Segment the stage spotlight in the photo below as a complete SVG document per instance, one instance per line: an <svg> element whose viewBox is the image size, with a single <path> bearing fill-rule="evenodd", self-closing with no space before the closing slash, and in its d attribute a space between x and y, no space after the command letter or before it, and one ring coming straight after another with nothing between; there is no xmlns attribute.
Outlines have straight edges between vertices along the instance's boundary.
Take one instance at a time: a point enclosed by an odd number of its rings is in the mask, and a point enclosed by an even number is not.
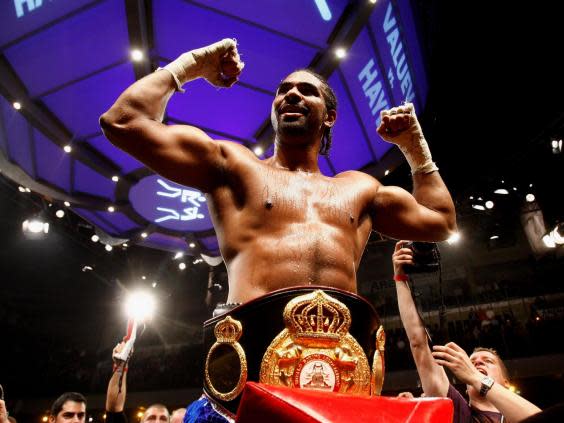
<svg viewBox="0 0 564 423"><path fill-rule="evenodd" d="M177 252L174 257L175 260L183 257L184 255L184 253L182 252Z"/></svg>
<svg viewBox="0 0 564 423"><path fill-rule="evenodd" d="M461 238L461 236L459 232L457 232L453 234L447 239L447 243L453 245L451 244L455 244L459 242Z"/></svg>
<svg viewBox="0 0 564 423"><path fill-rule="evenodd" d="M144 233L141 233L141 237L143 238L147 238L148 234L146 232L142 232Z"/></svg>
<svg viewBox="0 0 564 423"><path fill-rule="evenodd" d="M185 270L186 268L186 264L183 262L182 262L178 264L178 268L181 270Z"/></svg>
<svg viewBox="0 0 564 423"><path fill-rule="evenodd" d="M20 186L18 186L19 193L20 192L25 193L26 191L26 189L24 187Z"/></svg>
<svg viewBox="0 0 564 423"><path fill-rule="evenodd" d="M338 59L342 59L347 56L347 51L343 48L342 47L335 49L335 55Z"/></svg>
<svg viewBox="0 0 564 423"><path fill-rule="evenodd" d="M390 172L389 168L388 170L387 168L384 173L384 176L387 176Z"/></svg>
<svg viewBox="0 0 564 423"><path fill-rule="evenodd" d="M119 177L115 175L113 176L111 177L113 178L111 178L113 182L117 182L119 181Z"/></svg>
<svg viewBox="0 0 564 423"><path fill-rule="evenodd" d="M94 242L98 242L99 240L99 236L95 234L93 236L92 234L91 241Z"/></svg>
<svg viewBox="0 0 564 423"><path fill-rule="evenodd" d="M154 282L151 284L152 288L156 288L157 284L157 282Z"/></svg>
<svg viewBox="0 0 564 423"><path fill-rule="evenodd" d="M492 201L486 201L485 205L487 209L492 209L494 206L494 202Z"/></svg>
<svg viewBox="0 0 564 423"><path fill-rule="evenodd" d="M497 239L500 237L497 235L493 235L488 239L493 240Z"/></svg>
<svg viewBox="0 0 564 423"><path fill-rule="evenodd" d="M22 224L22 228L24 233L32 235L40 235L47 234L49 230L49 223L45 222L38 218L34 218L30 219L26 219Z"/></svg>
<svg viewBox="0 0 564 423"><path fill-rule="evenodd" d="M506 195L509 194L508 190L503 188L499 188L501 189L497 189L493 192L496 194Z"/></svg>
<svg viewBox="0 0 564 423"><path fill-rule="evenodd" d="M106 251L110 252L114 249L113 248L111 245L107 244L106 243L105 247L104 247Z"/></svg>
<svg viewBox="0 0 564 423"><path fill-rule="evenodd" d="M151 319L155 311L156 304L154 296L144 291L139 291L130 294L125 303L125 310L128 317L140 322Z"/></svg>
<svg viewBox="0 0 564 423"><path fill-rule="evenodd" d="M133 49L132 51L131 49L131 59L134 61L138 62L142 60L143 60L144 56L143 52L141 50L137 49Z"/></svg>
<svg viewBox="0 0 564 423"><path fill-rule="evenodd" d="M70 203L67 201L66 200L63 204L65 205L63 206L70 207Z"/></svg>
<svg viewBox="0 0 564 423"><path fill-rule="evenodd" d="M253 150L256 156L261 156L263 153L264 152L262 146L258 145L253 149Z"/></svg>
<svg viewBox="0 0 564 423"><path fill-rule="evenodd" d="M195 246L195 242L194 244L193 242L189 244L190 249L191 248L194 248Z"/></svg>
<svg viewBox="0 0 564 423"><path fill-rule="evenodd" d="M115 207L114 206L110 206L106 209L110 212L113 213L115 211Z"/></svg>
<svg viewBox="0 0 564 423"><path fill-rule="evenodd" d="M22 106L21 107L21 103L17 102L14 102L13 105L14 109L19 110L20 110Z"/></svg>
<svg viewBox="0 0 564 423"><path fill-rule="evenodd" d="M534 194L530 193L528 194L527 194L525 198L527 202L533 202L535 201L535 197Z"/></svg>
<svg viewBox="0 0 564 423"><path fill-rule="evenodd" d="M59 209L60 210L57 210L55 214L57 218L63 218L65 216L65 212L63 210Z"/></svg>
<svg viewBox="0 0 564 423"><path fill-rule="evenodd" d="M66 153L70 153L72 151L72 147L69 145L65 145L63 149Z"/></svg>
<svg viewBox="0 0 564 423"><path fill-rule="evenodd" d="M484 211L485 209L486 208L482 205L478 204L472 204L472 208L478 210Z"/></svg>

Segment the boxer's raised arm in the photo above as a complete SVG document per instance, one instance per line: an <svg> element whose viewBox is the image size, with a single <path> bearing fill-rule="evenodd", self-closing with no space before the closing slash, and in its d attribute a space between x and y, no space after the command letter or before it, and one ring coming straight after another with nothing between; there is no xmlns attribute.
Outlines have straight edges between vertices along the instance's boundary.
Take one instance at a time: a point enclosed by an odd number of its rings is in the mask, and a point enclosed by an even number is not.
<svg viewBox="0 0 564 423"><path fill-rule="evenodd" d="M168 100L176 90L182 91L182 85L191 80L202 77L214 85L227 87L235 84L243 67L238 54L235 42L229 38L212 45L185 53L162 69L136 82L123 92L112 107L100 117L100 124L106 137L115 145L132 155L160 174L179 183L195 187L207 192L222 182L225 157L220 143L213 140L198 128L185 125L163 125L162 120Z"/></svg>
<svg viewBox="0 0 564 423"><path fill-rule="evenodd" d="M430 151L418 121L412 104L408 103L403 106L382 112L381 121L378 132L383 139L397 145L405 156L411 168L413 176L414 189L412 195L400 188L394 187L380 187L377 191L375 199L374 225L376 230L398 239L408 239L420 241L441 241L447 239L456 229L456 220L454 204L447 188L438 172L438 168L432 160Z"/></svg>

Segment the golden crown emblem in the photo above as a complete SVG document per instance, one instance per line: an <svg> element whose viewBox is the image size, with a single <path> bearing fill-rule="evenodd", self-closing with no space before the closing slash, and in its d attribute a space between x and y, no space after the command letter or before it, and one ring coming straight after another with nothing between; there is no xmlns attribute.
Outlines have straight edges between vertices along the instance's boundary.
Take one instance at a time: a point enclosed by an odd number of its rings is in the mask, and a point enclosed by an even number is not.
<svg viewBox="0 0 564 423"><path fill-rule="evenodd" d="M298 296L289 301L284 309L283 316L285 327L273 340L268 347L261 363L260 382L288 387L338 392L356 395L370 395L370 369L366 355L363 349L348 331L352 322L351 313L345 304L321 290L316 290L307 294Z"/></svg>
<svg viewBox="0 0 564 423"><path fill-rule="evenodd" d="M326 342L330 340L337 342L348 333L351 322L351 317L350 312L344 304L320 290L316 290L310 294L300 296L290 301L286 306L284 310L284 321L287 328L294 333L297 339L310 343L317 339L321 338Z"/></svg>
<svg viewBox="0 0 564 423"><path fill-rule="evenodd" d="M237 320L233 319L229 316L217 323L214 329L214 333L216 337L217 343L233 343L237 341L240 337L242 333L242 327L241 323Z"/></svg>

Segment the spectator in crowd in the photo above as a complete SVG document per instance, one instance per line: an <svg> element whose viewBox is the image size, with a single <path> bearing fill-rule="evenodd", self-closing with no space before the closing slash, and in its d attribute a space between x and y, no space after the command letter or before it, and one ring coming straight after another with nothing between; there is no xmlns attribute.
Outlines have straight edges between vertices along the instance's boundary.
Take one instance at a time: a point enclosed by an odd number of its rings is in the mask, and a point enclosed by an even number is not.
<svg viewBox="0 0 564 423"><path fill-rule="evenodd" d="M494 349L478 348L469 357L463 349L453 342L442 345L435 345L432 352L428 345L425 327L419 315L408 284L409 279L404 270L404 265L413 265L413 250L402 245L407 241L398 241L392 257L400 317L408 338L413 357L415 362L425 395L447 397L451 398L454 404L454 422L483 421L500 423L505 421L518 422L541 411L538 407L508 389L509 383L507 370ZM450 383L445 371L445 367L451 370L458 380L466 384L469 401L466 401Z"/></svg>
<svg viewBox="0 0 564 423"><path fill-rule="evenodd" d="M114 364L113 374L108 384L106 400L106 423L126 423L127 419L124 413L124 409L126 397L126 393L128 364L129 360L125 360L115 359L125 346L126 342L120 342L114 349L112 353ZM157 403L149 406L142 416L141 423L169 423L170 419L170 415L166 406Z"/></svg>
<svg viewBox="0 0 564 423"><path fill-rule="evenodd" d="M57 398L53 403L50 410L49 423L84 423L86 415L86 399L82 394L75 392L66 392Z"/></svg>
<svg viewBox="0 0 564 423"><path fill-rule="evenodd" d="M167 407L161 404L152 404L147 409L143 415L142 420L141 418L141 423L169 423L170 419L170 415Z"/></svg>
<svg viewBox="0 0 564 423"><path fill-rule="evenodd" d="M184 417L186 412L186 408L178 408L173 411L171 415L170 422L171 423L181 423L184 421Z"/></svg>

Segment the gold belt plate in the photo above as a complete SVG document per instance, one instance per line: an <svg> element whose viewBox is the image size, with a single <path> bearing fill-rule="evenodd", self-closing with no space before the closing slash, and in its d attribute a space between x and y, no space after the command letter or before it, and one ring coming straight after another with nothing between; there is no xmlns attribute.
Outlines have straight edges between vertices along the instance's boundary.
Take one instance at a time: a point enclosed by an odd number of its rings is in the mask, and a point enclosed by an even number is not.
<svg viewBox="0 0 564 423"><path fill-rule="evenodd" d="M371 387L371 373L367 358L361 346L352 335L348 332L351 324L351 314L346 305L320 290L299 296L289 301L284 310L283 315L285 327L274 339L266 350L261 363L260 378L261 383L298 388L345 393L355 395L370 395Z"/></svg>

